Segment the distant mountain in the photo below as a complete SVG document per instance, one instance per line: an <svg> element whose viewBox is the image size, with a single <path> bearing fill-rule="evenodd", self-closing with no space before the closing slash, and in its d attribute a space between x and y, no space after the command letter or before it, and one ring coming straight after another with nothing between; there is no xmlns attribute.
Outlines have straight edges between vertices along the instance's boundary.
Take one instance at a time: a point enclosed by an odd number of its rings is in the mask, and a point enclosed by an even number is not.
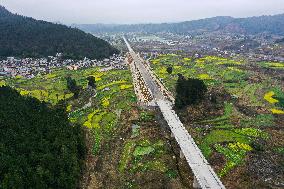
<svg viewBox="0 0 284 189"><path fill-rule="evenodd" d="M234 33L239 34L253 34L266 33L280 35L284 35L284 14L269 16L264 16L244 18L222 17L217 17L209 18L198 20L175 23L149 24L123 25L116 25L90 24L72 25L87 32L97 33L102 32L147 32L151 33L160 32L167 32L187 34L197 33L204 32L210 32L217 31Z"/></svg>
<svg viewBox="0 0 284 189"><path fill-rule="evenodd" d="M284 38L280 39L275 41L275 42L280 44L284 44Z"/></svg>
<svg viewBox="0 0 284 189"><path fill-rule="evenodd" d="M101 58L108 57L113 54L119 52L104 40L97 38L78 29L71 28L60 24L55 24L44 21L36 20L32 18L26 17L11 13L2 6L0 6L0 59L9 56L32 57L39 57L51 55L55 55L58 52L62 52L65 57L80 59L85 57L92 58Z"/></svg>
<svg viewBox="0 0 284 189"><path fill-rule="evenodd" d="M211 18L205 19L192 21L177 23L173 23L151 24L140 24L124 25L92 24L85 24L75 25L74 23L73 27L76 27L88 32L92 32L96 33L103 32L149 32L153 33L158 32L167 32L180 33L193 31L200 30L213 30L218 29L219 25L224 25L230 22L233 18L229 17L213 17L215 18Z"/></svg>

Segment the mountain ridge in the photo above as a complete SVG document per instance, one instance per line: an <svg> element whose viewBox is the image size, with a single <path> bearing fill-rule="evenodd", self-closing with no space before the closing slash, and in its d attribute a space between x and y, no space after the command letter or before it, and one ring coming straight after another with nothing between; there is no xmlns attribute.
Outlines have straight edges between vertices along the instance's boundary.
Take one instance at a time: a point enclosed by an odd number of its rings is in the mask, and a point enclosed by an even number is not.
<svg viewBox="0 0 284 189"><path fill-rule="evenodd" d="M61 24L56 24L45 21L33 19L33 18L11 13L4 7L0 5L0 58L4 58L8 56L31 57L42 57L56 54L58 52L62 52L66 58L81 59L85 57L99 59L107 57L115 53L118 53L118 50L112 47L109 43L90 34L84 32L76 28L72 28Z"/></svg>
<svg viewBox="0 0 284 189"><path fill-rule="evenodd" d="M266 32L273 34L280 35L284 35L284 14L276 14L278 15L258 16L251 17L245 18L236 18L228 16L220 16L196 20L173 23L147 24L126 24L120 25L114 24L115 25L96 24L73 24L72 26L83 30L87 32L95 33L106 32L147 32L151 33L158 32L167 32L185 34L190 34L198 32L209 32L218 31L229 32L239 34L256 34Z"/></svg>

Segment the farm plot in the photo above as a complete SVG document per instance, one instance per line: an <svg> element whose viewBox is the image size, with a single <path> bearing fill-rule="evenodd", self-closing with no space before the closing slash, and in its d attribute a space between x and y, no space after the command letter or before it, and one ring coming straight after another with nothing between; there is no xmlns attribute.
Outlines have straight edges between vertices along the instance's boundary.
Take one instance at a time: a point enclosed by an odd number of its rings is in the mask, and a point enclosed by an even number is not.
<svg viewBox="0 0 284 189"><path fill-rule="evenodd" d="M94 142L93 151L94 154L98 153L102 142L102 140L109 138L119 120L119 115L121 111L126 111L131 108L132 104L136 102L136 98L133 90L131 76L128 70L112 70L105 72L100 72L100 68L92 68L88 69L75 71L70 71L63 69L56 70L51 74L39 76L32 79L17 78L2 80L0 85L8 85L17 89L21 95L29 95L56 106L61 100L65 100L66 108L69 113L69 118L71 122L80 124L90 129L95 138ZM83 89L78 99L74 99L72 93L67 89L66 78L69 76L76 80L77 84ZM87 87L87 76L95 76L97 88L95 94L88 92ZM87 103L91 103L90 107L84 107Z"/></svg>
<svg viewBox="0 0 284 189"><path fill-rule="evenodd" d="M154 185L163 187L165 185L170 186L174 185L179 188L183 187L185 181L181 181L184 176L190 184L191 180L189 169L180 174L176 164L176 158L168 142L168 137L165 137L155 117L155 113L144 110L137 107L137 100L133 88L131 74L129 70L111 70L103 72L98 68L84 69L86 70L70 71L62 69L58 70L54 70L52 74L40 76L29 80L22 78L7 79L0 82L1 85L9 85L20 91L22 95L30 95L55 106L66 105L66 111L69 112L69 119L71 123L82 125L86 129L88 153L86 164L86 170L83 176L85 178L82 185L87 186L91 188L100 186L103 188L131 188L141 186L145 188L152 188ZM66 77L69 76L76 80L77 85L81 88L78 100L74 98L72 93L66 88ZM91 90L87 87L89 75L96 78L96 91ZM153 183L153 175L155 175L155 180Z"/></svg>
<svg viewBox="0 0 284 189"><path fill-rule="evenodd" d="M214 165L220 176L229 179L228 173L233 173L236 168L241 167L249 163L248 155L262 150L266 150L272 153L273 149L277 149L284 145L284 141L283 136L276 139L275 134L279 128L283 127L283 118L284 114L283 97L284 93L281 87L281 81L275 80L255 71L249 71L245 69L246 62L241 60L237 61L219 57L211 56L195 59L170 54L168 55L162 55L150 61L152 69L169 90L175 94L175 86L179 73L188 78L198 78L204 81L208 88L209 93L214 95L216 91L222 91L223 95L215 97L220 101L214 102L209 101L202 105L195 107L191 107L187 110L181 110L180 116L194 137L202 151L208 160L213 162L216 157L223 157L224 161L220 166L220 161ZM282 68L280 64L266 63L262 65L273 67ZM216 107L223 107L221 111L215 111L209 108ZM191 114L195 115L195 111L198 112L196 118L192 118ZM167 72L168 67L172 67L172 73ZM279 141L275 146L272 141ZM209 105L214 103L218 105L212 106ZM215 113L211 116L210 111ZM205 116L204 112L209 112Z"/></svg>

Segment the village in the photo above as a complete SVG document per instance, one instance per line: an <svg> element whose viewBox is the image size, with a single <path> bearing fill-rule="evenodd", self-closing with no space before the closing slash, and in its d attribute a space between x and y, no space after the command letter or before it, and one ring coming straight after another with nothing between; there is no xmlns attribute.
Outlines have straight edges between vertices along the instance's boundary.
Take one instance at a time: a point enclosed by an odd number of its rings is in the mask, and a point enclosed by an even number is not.
<svg viewBox="0 0 284 189"><path fill-rule="evenodd" d="M127 37L131 43L134 49L140 53L144 59L153 58L160 54L180 54L188 57L199 58L209 55L233 59L238 59L245 60L256 63L265 61L274 62L284 62L284 45L280 43L275 43L278 38L274 36L266 35L253 36L239 35L227 33L217 32L210 33L185 35L169 33L165 32L152 34L140 32L137 33L131 32L127 33L93 34L104 39L111 43L111 44L125 53L126 49L123 45L123 41L121 37L123 35Z"/></svg>
<svg viewBox="0 0 284 189"><path fill-rule="evenodd" d="M46 58L24 58L22 59L14 57L9 57L5 60L0 60L0 77L24 77L29 79L33 78L39 74L43 75L51 73L54 70L58 68L65 68L69 70L76 70L88 68L93 67L103 67L102 70L121 69L127 69L127 65L125 63L125 58L120 55L114 55L108 58L101 60L92 60L85 58L82 60L63 59L63 53L57 53L56 56L49 56Z"/></svg>

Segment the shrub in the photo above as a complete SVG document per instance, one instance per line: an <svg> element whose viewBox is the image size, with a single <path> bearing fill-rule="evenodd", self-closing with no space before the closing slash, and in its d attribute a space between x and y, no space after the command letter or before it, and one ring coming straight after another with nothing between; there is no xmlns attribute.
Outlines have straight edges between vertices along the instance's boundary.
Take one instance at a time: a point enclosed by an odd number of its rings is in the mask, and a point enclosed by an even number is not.
<svg viewBox="0 0 284 189"><path fill-rule="evenodd" d="M71 78L70 76L66 78L67 82L67 86L68 90L69 90L74 94L74 98L76 98L76 100L79 96L80 91L80 87L78 86L77 85L76 80Z"/></svg>
<svg viewBox="0 0 284 189"><path fill-rule="evenodd" d="M196 104L201 101L204 97L206 92L207 92L207 88L205 84L202 80L189 78L189 79L184 78L180 73L179 76L176 86L176 94L175 107L179 109L186 107L186 106Z"/></svg>
<svg viewBox="0 0 284 189"><path fill-rule="evenodd" d="M96 78L94 76L90 76L87 78L88 82L88 86L93 87L91 88L96 89Z"/></svg>
<svg viewBox="0 0 284 189"><path fill-rule="evenodd" d="M167 72L170 74L172 74L173 70L173 68L171 67L167 67Z"/></svg>

